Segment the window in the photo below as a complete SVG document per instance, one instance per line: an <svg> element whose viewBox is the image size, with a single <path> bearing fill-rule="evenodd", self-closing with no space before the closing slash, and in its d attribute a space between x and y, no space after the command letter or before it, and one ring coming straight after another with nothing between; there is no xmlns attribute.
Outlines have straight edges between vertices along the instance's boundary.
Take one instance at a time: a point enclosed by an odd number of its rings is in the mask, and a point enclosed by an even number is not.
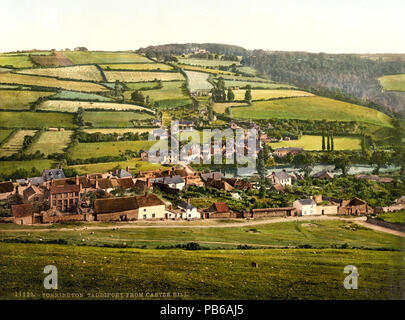
<svg viewBox="0 0 405 320"><path fill-rule="evenodd" d="M155 218L155 213L153 213L152 216L152 218Z"/></svg>
<svg viewBox="0 0 405 320"><path fill-rule="evenodd" d="M147 219L147 215L145 213L143 216L143 219Z"/></svg>
<svg viewBox="0 0 405 320"><path fill-rule="evenodd" d="M191 217L191 214L188 214L188 217Z"/></svg>
<svg viewBox="0 0 405 320"><path fill-rule="evenodd" d="M145 213L147 209L144 209L144 211Z"/></svg>

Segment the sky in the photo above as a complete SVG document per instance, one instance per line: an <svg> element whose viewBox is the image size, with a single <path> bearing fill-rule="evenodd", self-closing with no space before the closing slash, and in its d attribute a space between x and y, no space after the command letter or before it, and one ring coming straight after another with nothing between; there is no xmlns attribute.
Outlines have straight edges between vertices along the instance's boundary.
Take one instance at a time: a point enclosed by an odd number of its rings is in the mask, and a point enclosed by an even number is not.
<svg viewBox="0 0 405 320"><path fill-rule="evenodd" d="M253 49L339 53L405 53L405 0L253 0L76 0L0 0L0 52L34 49L62 49L83 46L91 50L133 50L150 45L173 43L206 42L231 44Z"/></svg>

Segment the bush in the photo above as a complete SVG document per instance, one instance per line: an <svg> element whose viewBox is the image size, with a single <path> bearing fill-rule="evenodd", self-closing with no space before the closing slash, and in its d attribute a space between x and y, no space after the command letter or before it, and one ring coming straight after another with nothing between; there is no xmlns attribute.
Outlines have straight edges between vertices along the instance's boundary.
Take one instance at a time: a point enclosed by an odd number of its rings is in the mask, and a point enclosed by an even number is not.
<svg viewBox="0 0 405 320"><path fill-rule="evenodd" d="M199 250L201 249L199 243L193 242L189 242L191 243L187 243L186 248L186 250Z"/></svg>

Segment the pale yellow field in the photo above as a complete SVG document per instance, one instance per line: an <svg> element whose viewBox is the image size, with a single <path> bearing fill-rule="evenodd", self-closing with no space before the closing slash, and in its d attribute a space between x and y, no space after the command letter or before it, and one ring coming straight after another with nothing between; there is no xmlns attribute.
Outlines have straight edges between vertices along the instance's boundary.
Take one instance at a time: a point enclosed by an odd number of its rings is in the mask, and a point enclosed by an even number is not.
<svg viewBox="0 0 405 320"><path fill-rule="evenodd" d="M103 70L171 70L174 68L170 66L165 64L157 63L137 63L135 64L102 64L100 65Z"/></svg>
<svg viewBox="0 0 405 320"><path fill-rule="evenodd" d="M89 109L96 109L124 111L127 110L144 110L149 111L151 110L141 106L129 104L122 104L106 102L90 102L78 101L56 100L49 100L44 102L37 108L40 110L52 111L73 112L77 112L78 108Z"/></svg>
<svg viewBox="0 0 405 320"><path fill-rule="evenodd" d="M27 151L27 153L34 153L38 151L47 155L55 153L62 153L64 149L69 144L71 136L73 133L73 131L46 131L41 134L39 138Z"/></svg>
<svg viewBox="0 0 405 320"><path fill-rule="evenodd" d="M41 75L46 76L50 76L59 78L80 80L93 81L103 81L103 77L102 77L101 73L97 67L93 65L86 65L82 66L72 66L66 67L48 68L26 69L17 72L25 75L26 74Z"/></svg>
<svg viewBox="0 0 405 320"><path fill-rule="evenodd" d="M69 90L85 92L98 92L109 91L106 87L93 83L88 82L84 82L64 80L55 79L46 77L27 75L23 74L5 73L0 73L0 83L7 84L12 84L27 85L48 87L55 88L59 88Z"/></svg>
<svg viewBox="0 0 405 320"><path fill-rule="evenodd" d="M133 82L152 81L156 79L164 81L181 80L185 80L181 73L167 72L148 72L116 71L104 71L107 78L108 82L114 82L117 80L124 82Z"/></svg>
<svg viewBox="0 0 405 320"><path fill-rule="evenodd" d="M253 89L251 90L252 96L252 101L255 100L263 100L279 98L296 97L302 97L315 96L311 93L298 90L275 90L269 89L261 90L257 89ZM246 90L234 90L235 98L235 100L239 100L240 101L244 100Z"/></svg>
<svg viewBox="0 0 405 320"><path fill-rule="evenodd" d="M237 106L248 105L244 102L231 102L227 103L214 103L213 107L213 111L214 111L221 114L225 112L228 107L235 106Z"/></svg>
<svg viewBox="0 0 405 320"><path fill-rule="evenodd" d="M107 129L101 128L103 129L84 129L83 131L90 134L98 132L104 134L108 134L115 133L119 134L130 133L138 133L140 134L145 132L149 132L153 130L154 129L148 129L128 128L115 128Z"/></svg>
<svg viewBox="0 0 405 320"><path fill-rule="evenodd" d="M180 64L177 66L185 70L197 71L209 73L214 74L233 75L235 75L235 73L229 71L225 71L216 69L212 69L198 66L195 66L187 65Z"/></svg>
<svg viewBox="0 0 405 320"><path fill-rule="evenodd" d="M13 155L19 151L23 145L24 137L27 136L33 136L36 132L36 130L20 130L11 137L0 149L0 157Z"/></svg>

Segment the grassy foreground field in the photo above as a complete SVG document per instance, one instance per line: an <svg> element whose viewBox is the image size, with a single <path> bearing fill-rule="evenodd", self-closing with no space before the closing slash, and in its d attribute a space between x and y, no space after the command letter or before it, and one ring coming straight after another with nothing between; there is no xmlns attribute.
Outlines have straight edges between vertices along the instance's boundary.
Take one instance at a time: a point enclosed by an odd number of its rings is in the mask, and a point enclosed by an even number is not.
<svg viewBox="0 0 405 320"><path fill-rule="evenodd" d="M384 76L378 79L382 85L385 91L405 91L405 74L399 74L397 75L390 75Z"/></svg>
<svg viewBox="0 0 405 320"><path fill-rule="evenodd" d="M358 121L387 127L391 127L391 121L390 117L376 110L369 108L323 97L297 97L277 100L252 102L252 106L246 107L231 108L232 117L244 119L269 119L273 118L286 119L311 120L317 120Z"/></svg>
<svg viewBox="0 0 405 320"><path fill-rule="evenodd" d="M294 140L271 143L270 145L273 149L277 148L286 147L297 147L302 148L306 150L322 150L322 136L302 135L299 140ZM336 136L334 139L334 150L361 150L361 139L356 137L340 137ZM325 142L326 144L326 137Z"/></svg>
<svg viewBox="0 0 405 320"><path fill-rule="evenodd" d="M0 299L16 299L15 292L33 292L35 299L48 298L42 294L49 293L43 287L45 265L55 265L58 269L58 293L76 293L83 294L75 299L98 299L107 297L95 295L106 293L123 293L122 299L148 299L146 293L168 292L182 294L181 298L170 296L166 299L397 299L403 298L404 272L403 252L395 252L360 250L319 250L293 249L189 251L181 250L162 250L120 249L85 247L66 245L22 244L0 243L1 260L0 265ZM346 290L342 285L347 274L342 273L346 265L355 265L358 269L359 277L358 290ZM251 261L258 263L258 268L251 268Z"/></svg>

